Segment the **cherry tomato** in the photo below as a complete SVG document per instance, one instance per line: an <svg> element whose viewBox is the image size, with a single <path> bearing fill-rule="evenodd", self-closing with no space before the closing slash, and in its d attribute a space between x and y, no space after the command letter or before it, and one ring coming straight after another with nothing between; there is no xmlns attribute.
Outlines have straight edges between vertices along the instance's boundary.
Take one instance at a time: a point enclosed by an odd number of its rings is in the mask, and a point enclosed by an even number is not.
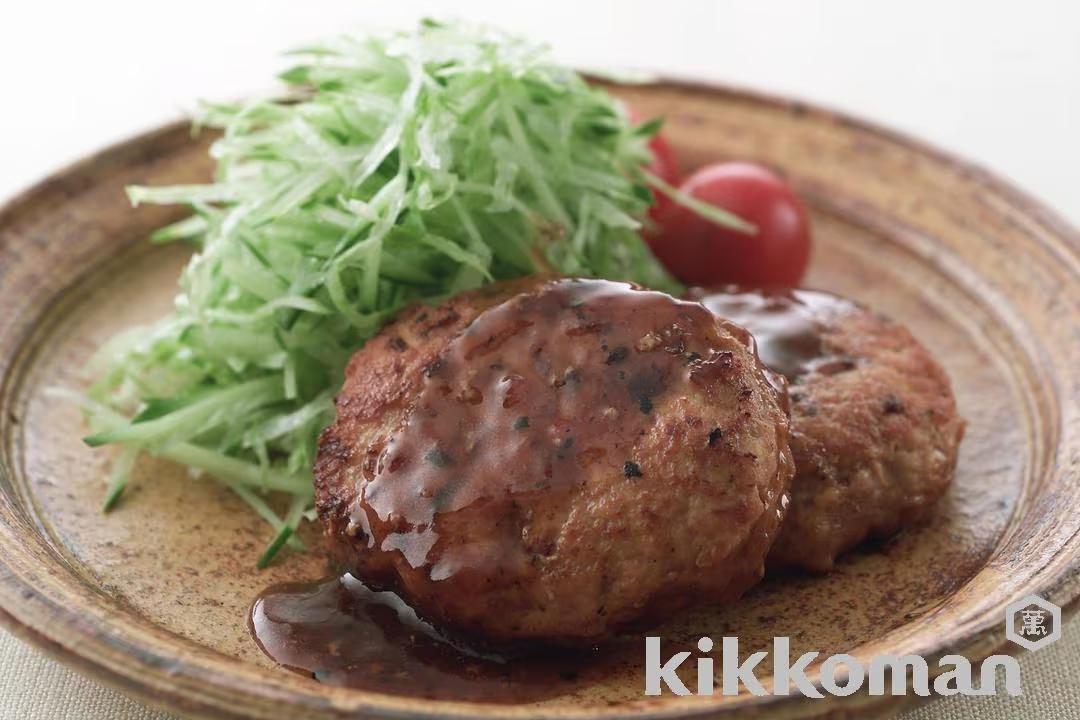
<svg viewBox="0 0 1080 720"><path fill-rule="evenodd" d="M650 173L659 177L673 186L677 186L681 178L677 161L674 153L664 137L659 133L653 135L648 144L653 157L652 161L645 169ZM666 195L654 192L655 203L649 209L649 216L656 222L660 213L672 202ZM628 112L631 122L636 125L643 121L641 116L631 108Z"/></svg>
<svg viewBox="0 0 1080 720"><path fill-rule="evenodd" d="M651 138L648 145L653 155L653 160L647 168L648 172L661 178L670 184L677 186L680 181L680 176L677 161L674 154L666 140L659 132Z"/></svg>
<svg viewBox="0 0 1080 720"><path fill-rule="evenodd" d="M731 283L757 287L796 286L804 275L810 255L810 232L808 215L801 201L785 181L769 169L751 163L731 162L706 166L694 173L680 186L681 190L697 199L727 210L757 226L757 234L747 234L720 226L673 202L661 207L655 219L658 226L648 239L655 254L676 277L689 284L714 285Z"/></svg>
<svg viewBox="0 0 1080 720"><path fill-rule="evenodd" d="M656 134L650 140L649 147L653 155L653 161L646 169L650 173L659 177L672 185L677 186L680 180L677 162L673 152L667 142L662 135ZM649 209L649 215L654 223L658 223L660 215L664 213L672 203L671 199L666 195L654 191L654 203Z"/></svg>

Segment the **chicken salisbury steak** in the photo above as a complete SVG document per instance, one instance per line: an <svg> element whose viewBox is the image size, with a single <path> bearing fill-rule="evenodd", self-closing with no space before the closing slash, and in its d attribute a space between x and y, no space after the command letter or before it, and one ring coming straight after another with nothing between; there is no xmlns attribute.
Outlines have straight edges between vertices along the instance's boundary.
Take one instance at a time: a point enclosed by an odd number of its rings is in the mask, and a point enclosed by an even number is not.
<svg viewBox="0 0 1080 720"><path fill-rule="evenodd" d="M821 572L832 568L835 558L868 537L885 537L924 517L934 502L945 492L954 472L964 424L959 417L947 375L926 350L904 327L845 299L822 292L804 290L786 291L710 292L695 290L689 294L715 313L745 327L755 336L762 361L789 379L791 406L791 445L796 467L789 508L780 535L769 556L769 566L797 566Z"/></svg>
<svg viewBox="0 0 1080 720"><path fill-rule="evenodd" d="M787 440L786 398L767 378L744 333L697 305L621 283L593 280L558 280L497 285L460 295L439 306L408 309L352 358L337 406L337 422L324 432L315 471L318 509L337 558L357 576L376 586L393 587L425 617L456 630L498 641L532 640L564 644L595 641L630 623L700 601L734 600L763 575L763 562L781 521L781 501L793 472Z"/></svg>

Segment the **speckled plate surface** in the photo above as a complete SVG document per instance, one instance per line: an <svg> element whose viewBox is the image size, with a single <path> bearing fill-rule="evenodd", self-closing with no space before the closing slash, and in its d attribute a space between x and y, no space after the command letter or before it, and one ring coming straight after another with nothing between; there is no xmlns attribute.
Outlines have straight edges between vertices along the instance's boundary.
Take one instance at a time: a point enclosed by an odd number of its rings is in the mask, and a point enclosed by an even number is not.
<svg viewBox="0 0 1080 720"><path fill-rule="evenodd" d="M736 158L762 161L785 171L812 207L816 246L808 284L854 297L908 324L948 368L968 427L955 484L927 525L847 558L830 577L772 576L735 606L676 617L657 631L671 641L737 634L745 652L765 646L776 634L792 637L792 653L920 653L930 658L956 651L974 659L1004 648L1003 606L1031 591L1071 610L1080 591L1077 564L1080 547L1080 245L1077 233L1036 202L974 167L893 133L805 105L726 89L667 83L617 89L643 113L668 114L667 134L686 170L710 160ZM192 716L237 718L650 716L803 717L892 714L904 700L856 695L841 699L727 697L646 699L642 694L643 642L627 642L625 663L613 671L539 703L494 705L443 703L331 688L273 666L248 637L245 612L257 592L274 581L318 578L325 567L319 552L289 556L267 572L254 569L267 529L230 493L164 462L144 460L122 509L100 516L107 456L83 446L80 413L45 390L85 384L88 357L114 331L167 313L187 250L142 243L152 229L178 217L174 209L129 207L121 188L126 184L201 181L210 175L204 145L178 123L109 149L30 189L0 213L0 621L60 659L144 700Z"/></svg>

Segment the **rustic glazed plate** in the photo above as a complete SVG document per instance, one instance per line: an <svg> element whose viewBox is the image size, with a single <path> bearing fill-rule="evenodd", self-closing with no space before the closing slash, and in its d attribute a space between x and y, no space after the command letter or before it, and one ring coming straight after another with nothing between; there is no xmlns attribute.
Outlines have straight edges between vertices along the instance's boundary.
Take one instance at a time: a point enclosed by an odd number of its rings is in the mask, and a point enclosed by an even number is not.
<svg viewBox="0 0 1080 720"><path fill-rule="evenodd" d="M1071 610L1080 591L1080 331L1080 241L1076 232L1034 201L976 168L895 134L805 105L729 90L669 83L618 89L641 113L668 115L667 133L686 170L710 160L737 158L767 162L786 173L811 205L817 242L808 284L855 297L909 325L949 370L968 427L955 484L928 525L847 558L829 577L771 577L735 606L674 617L657 632L672 641L738 634L744 652L766 647L773 635L791 636L793 657L810 650L867 657L879 653L964 654L973 660L1004 648L1003 607L1031 591ZM887 715L899 710L898 699L863 696L812 701L797 697L644 698L642 691L643 642L628 640L620 662L527 704L448 703L331 688L272 665L247 634L246 611L255 594L273 582L317 578L324 568L320 552L288 556L267 572L254 569L268 529L228 492L167 463L145 460L121 509L102 517L106 455L83 446L80 413L47 390L85 385L88 358L113 332L167 313L187 250L146 244L149 231L178 217L176 209L130 208L122 190L126 184L201 181L210 176L205 144L179 123L116 146L51 178L12 201L0 216L0 621L61 660L147 702L193 716L238 718L447 717L680 717L736 714L742 717L816 717L834 714Z"/></svg>

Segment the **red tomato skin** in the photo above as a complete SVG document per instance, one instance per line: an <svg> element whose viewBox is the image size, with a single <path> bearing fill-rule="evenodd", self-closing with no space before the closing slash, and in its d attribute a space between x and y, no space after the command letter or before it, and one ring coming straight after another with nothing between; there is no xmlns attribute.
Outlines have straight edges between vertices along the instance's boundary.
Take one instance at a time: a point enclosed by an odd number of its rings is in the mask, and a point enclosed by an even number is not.
<svg viewBox="0 0 1080 720"><path fill-rule="evenodd" d="M653 155L653 160L646 169L651 173L663 179L670 184L677 186L681 180L677 160L673 151L663 135L658 133L651 138L648 145Z"/></svg>
<svg viewBox="0 0 1080 720"><path fill-rule="evenodd" d="M680 182L680 175L677 160L674 153L664 137L658 133L652 137L648 145L653 155L653 160L645 170L674 186L678 186ZM659 217L672 203L669 197L654 190L654 203L649 210L649 215L655 223L659 221Z"/></svg>
<svg viewBox="0 0 1080 720"><path fill-rule="evenodd" d="M757 226L757 235L751 235L722 227L673 202L660 209L656 218L658 229L647 238L653 251L672 274L685 283L699 285L736 284L753 287L793 287L798 285L809 263L810 243L809 217L804 205L787 183L771 170L751 163L730 162L705 166L686 179L679 189L698 199L722 208Z"/></svg>
<svg viewBox="0 0 1080 720"><path fill-rule="evenodd" d="M653 156L651 162L644 168L650 173L662 179L671 185L678 186L681 181L681 175L675 154L662 134L658 132L649 139L648 146ZM670 198L654 190L654 203L650 207L648 212L651 219L656 222L660 213L671 204ZM627 107L627 113L631 123L636 126L643 121L641 115L632 108Z"/></svg>

